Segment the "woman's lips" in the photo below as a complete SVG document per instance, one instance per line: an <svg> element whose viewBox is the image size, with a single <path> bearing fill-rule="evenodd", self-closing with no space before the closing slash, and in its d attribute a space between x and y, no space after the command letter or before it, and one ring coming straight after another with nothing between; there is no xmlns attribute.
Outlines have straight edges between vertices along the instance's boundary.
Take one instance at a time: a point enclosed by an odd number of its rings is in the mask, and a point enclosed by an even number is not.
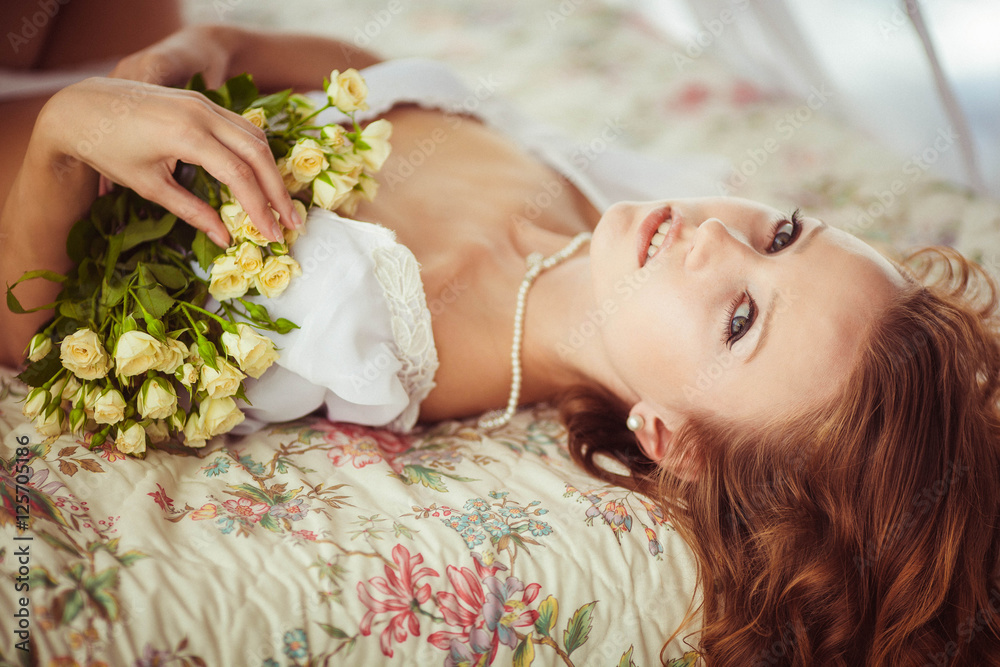
<svg viewBox="0 0 1000 667"><path fill-rule="evenodd" d="M668 205L657 208L647 215L640 225L638 243L638 267L643 267L647 261L669 246L677 236L678 227L671 207ZM651 257L647 252L654 236L659 231L659 227L665 223L669 223L669 229L659 247Z"/></svg>

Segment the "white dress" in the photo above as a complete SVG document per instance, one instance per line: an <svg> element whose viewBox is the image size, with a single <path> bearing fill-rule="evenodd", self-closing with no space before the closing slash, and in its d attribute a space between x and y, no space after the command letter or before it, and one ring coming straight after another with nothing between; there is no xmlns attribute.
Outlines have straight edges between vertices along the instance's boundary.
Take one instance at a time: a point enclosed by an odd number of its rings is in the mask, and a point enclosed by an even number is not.
<svg viewBox="0 0 1000 667"><path fill-rule="evenodd" d="M285 317L302 327L286 335L271 335L281 350L281 357L258 381L248 380L247 395L253 405L245 409L248 419L233 432L246 433L271 422L290 420L324 407L328 419L409 431L417 421L420 403L432 390L438 361L418 263L408 249L395 241L394 233L376 224L349 220L320 209L310 210L306 234L297 241L292 252L305 271L280 297L260 300L274 317ZM616 201L713 194L728 165L717 158L697 156L671 162L612 148L595 161L583 160L580 145L556 131L527 117L500 99L470 88L444 64L420 58L382 62L363 71L369 90L369 111L356 115L359 121L371 120L403 102L476 117L555 169L576 185L600 212ZM318 119L320 123L340 122L346 117L331 109ZM323 92L313 93L318 104L325 103Z"/></svg>

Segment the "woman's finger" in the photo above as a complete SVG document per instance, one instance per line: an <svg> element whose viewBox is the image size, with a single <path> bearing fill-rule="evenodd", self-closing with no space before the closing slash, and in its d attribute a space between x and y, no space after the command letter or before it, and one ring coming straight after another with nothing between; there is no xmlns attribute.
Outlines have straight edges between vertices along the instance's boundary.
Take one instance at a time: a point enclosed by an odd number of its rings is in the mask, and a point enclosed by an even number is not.
<svg viewBox="0 0 1000 667"><path fill-rule="evenodd" d="M257 183L271 205L279 214L281 223L286 227L294 229L301 225L288 192L266 140L264 132L238 115L223 109L219 111L231 118L233 125L220 128L216 137L253 168Z"/></svg>
<svg viewBox="0 0 1000 667"><path fill-rule="evenodd" d="M168 210L192 226L206 233L212 241L221 247L228 247L230 240L230 236L217 211L193 194L175 182L171 176L160 179L152 188L156 194L156 200ZM140 195L148 199L152 197L137 190Z"/></svg>
<svg viewBox="0 0 1000 667"><path fill-rule="evenodd" d="M228 186L233 195L240 203L254 225L262 234L274 241L281 241L283 237L281 230L271 211L268 200L257 181L255 169L226 145L210 134L210 140L202 142L196 149L182 152L178 155L179 159L194 164L199 164L216 179Z"/></svg>

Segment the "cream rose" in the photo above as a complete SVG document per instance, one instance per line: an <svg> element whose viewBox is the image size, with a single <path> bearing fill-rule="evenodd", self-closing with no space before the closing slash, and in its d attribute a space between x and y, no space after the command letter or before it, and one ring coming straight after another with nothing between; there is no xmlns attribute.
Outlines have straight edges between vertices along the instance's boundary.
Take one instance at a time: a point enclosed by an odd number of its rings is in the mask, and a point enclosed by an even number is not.
<svg viewBox="0 0 1000 667"><path fill-rule="evenodd" d="M345 113L359 110L367 110L368 106L365 100L368 94L368 88L364 80L356 69L351 68L341 73L338 69L331 71L330 82L326 90L330 103Z"/></svg>
<svg viewBox="0 0 1000 667"><path fill-rule="evenodd" d="M324 127L321 132L322 142L331 148L335 149L345 145L346 141L346 130L341 125L333 124Z"/></svg>
<svg viewBox="0 0 1000 667"><path fill-rule="evenodd" d="M392 126L390 122L384 119L379 119L367 125L361 133L361 140L371 148L367 150L362 150L360 154L367 168L374 172L380 170L392 149L389 142L392 132Z"/></svg>
<svg viewBox="0 0 1000 667"><path fill-rule="evenodd" d="M180 368L175 371L175 376L184 386L189 388L199 380L199 368L192 363L188 362L183 364Z"/></svg>
<svg viewBox="0 0 1000 667"><path fill-rule="evenodd" d="M251 276L257 274L263 266L263 259L260 247L250 242L243 242L238 246L230 248L227 253L235 257L237 263L245 275Z"/></svg>
<svg viewBox="0 0 1000 667"><path fill-rule="evenodd" d="M282 177L285 186L289 193L294 195L307 187L306 184L301 183L295 179L292 173L288 158L283 157L276 160L276 165Z"/></svg>
<svg viewBox="0 0 1000 667"><path fill-rule="evenodd" d="M317 142L312 139L305 138L297 141L288 157L287 165L296 181L303 184L308 184L323 171L330 167L325 154Z"/></svg>
<svg viewBox="0 0 1000 667"><path fill-rule="evenodd" d="M160 358L154 370L165 373L174 373L181 365L189 352L188 348L183 342L169 337L162 347Z"/></svg>
<svg viewBox="0 0 1000 667"><path fill-rule="evenodd" d="M254 285L261 295L270 298L280 295L288 286L292 277L301 275L301 268L297 261L287 255L268 257L263 268L254 278Z"/></svg>
<svg viewBox="0 0 1000 667"><path fill-rule="evenodd" d="M249 122L256 127L263 129L267 127L267 118L266 113L262 108L257 107L246 110L240 115Z"/></svg>
<svg viewBox="0 0 1000 667"><path fill-rule="evenodd" d="M39 387L31 390L28 395L22 408L22 414L29 420L34 420L48 405L51 399L50 393L44 388Z"/></svg>
<svg viewBox="0 0 1000 667"><path fill-rule="evenodd" d="M111 361L98 336L94 331L84 328L65 338L62 342L60 348L60 357L63 365L81 379L92 380L105 377L111 366Z"/></svg>
<svg viewBox="0 0 1000 667"><path fill-rule="evenodd" d="M146 381L140 390L137 402L138 411L144 419L163 419L169 417L177 408L177 397L174 389L167 381L161 378L155 378Z"/></svg>
<svg viewBox="0 0 1000 667"><path fill-rule="evenodd" d="M211 270L209 292L216 300L221 301L244 296L250 286L250 278L244 273L237 260L233 255L226 254L216 257Z"/></svg>
<svg viewBox="0 0 1000 667"><path fill-rule="evenodd" d="M132 422L127 428L119 429L115 442L117 449L121 452L127 454L139 454L145 452L146 448L146 432L139 423Z"/></svg>
<svg viewBox="0 0 1000 667"><path fill-rule="evenodd" d="M155 368L162 361L163 344L151 335L145 332L137 330L133 330L125 333L120 336L115 348L115 359L116 373L120 376L128 377L138 375Z"/></svg>
<svg viewBox="0 0 1000 667"><path fill-rule="evenodd" d="M155 420L146 426L145 430L150 439L154 443L159 443L164 442L169 439L169 431L165 422L161 420Z"/></svg>
<svg viewBox="0 0 1000 667"><path fill-rule="evenodd" d="M253 378L259 378L279 357L273 342L268 338L256 332L250 326L240 323L238 327L238 334L224 333L221 338L223 346L229 355L234 358L241 369Z"/></svg>
<svg viewBox="0 0 1000 667"><path fill-rule="evenodd" d="M36 334L31 340L29 344L28 355L28 360L32 362L37 362L44 358L52 350L52 341L49 336L42 334Z"/></svg>
<svg viewBox="0 0 1000 667"><path fill-rule="evenodd" d="M202 402L199 409L199 420L202 430L210 437L228 432L237 425L244 421L245 417L233 399L228 397L219 399L208 399Z"/></svg>
<svg viewBox="0 0 1000 667"><path fill-rule="evenodd" d="M203 427L200 421L198 413L195 412L189 415L187 419L183 430L184 434L184 441L186 445L192 448L200 448L205 446L208 438L210 437L208 433L204 431Z"/></svg>
<svg viewBox="0 0 1000 667"><path fill-rule="evenodd" d="M244 224L244 220L247 216L240 203L234 199L223 204L220 208L220 218L227 229L234 238L241 231Z"/></svg>
<svg viewBox="0 0 1000 667"><path fill-rule="evenodd" d="M216 357L217 370L205 365L201 370L198 389L206 391L210 398L216 399L234 395L238 391L241 381L246 377L234 365L220 357Z"/></svg>
<svg viewBox="0 0 1000 667"><path fill-rule="evenodd" d="M114 389L106 389L96 400L93 407L94 415L94 421L100 424L116 424L124 419L124 412L126 405L125 401L121 393Z"/></svg>
<svg viewBox="0 0 1000 667"><path fill-rule="evenodd" d="M220 217L233 239L234 244L247 240L259 245L267 245L269 242L254 225L238 200L233 199L220 206ZM272 214L278 219L278 214L271 209Z"/></svg>
<svg viewBox="0 0 1000 667"><path fill-rule="evenodd" d="M35 429L41 434L48 437L60 436L64 431L65 427L66 414L59 406L55 408L51 407L45 411L36 418L34 422Z"/></svg>
<svg viewBox="0 0 1000 667"><path fill-rule="evenodd" d="M343 174L333 171L327 171L320 174L312 183L313 195L312 204L331 211L337 209L350 194L352 189L357 182L357 178L347 174Z"/></svg>

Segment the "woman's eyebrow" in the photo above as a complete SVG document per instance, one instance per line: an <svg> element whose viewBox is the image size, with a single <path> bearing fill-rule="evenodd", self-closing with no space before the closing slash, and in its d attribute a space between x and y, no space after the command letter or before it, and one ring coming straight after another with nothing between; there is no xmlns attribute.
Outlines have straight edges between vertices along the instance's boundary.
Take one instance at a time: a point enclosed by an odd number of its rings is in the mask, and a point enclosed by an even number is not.
<svg viewBox="0 0 1000 667"><path fill-rule="evenodd" d="M775 311L781 289L779 288L774 290L763 315L760 326L761 326L760 334L754 347L744 359L744 363L749 363L759 352L763 348L770 326L771 318ZM793 246L789 252L792 253L799 253L817 236L824 230L828 228L828 225L822 221L818 221L821 223L805 236L799 239Z"/></svg>

